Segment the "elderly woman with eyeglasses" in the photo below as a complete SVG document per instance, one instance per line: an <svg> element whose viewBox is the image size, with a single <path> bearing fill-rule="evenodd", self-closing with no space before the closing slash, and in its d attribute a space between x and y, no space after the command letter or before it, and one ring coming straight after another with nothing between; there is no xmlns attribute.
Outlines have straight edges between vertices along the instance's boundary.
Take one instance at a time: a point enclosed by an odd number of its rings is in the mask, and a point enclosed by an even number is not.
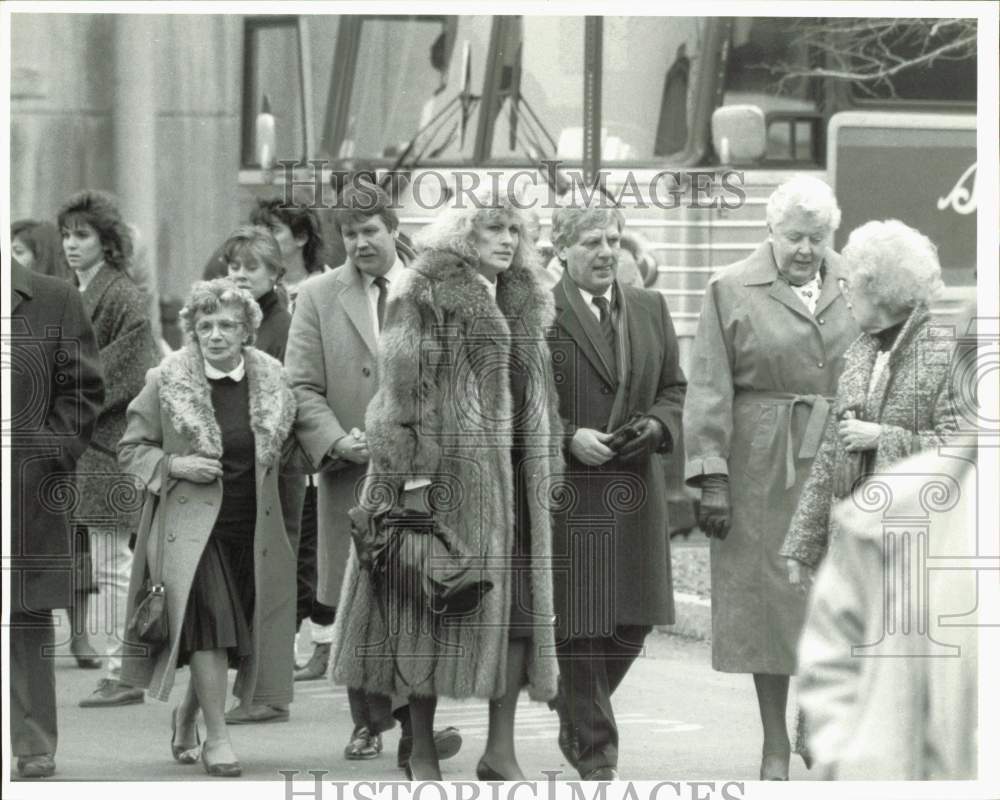
<svg viewBox="0 0 1000 800"><path fill-rule="evenodd" d="M127 619L131 618L145 576L160 567L166 587L170 641L161 651L140 653L125 662L128 681L164 701L169 697L177 667L191 665L191 679L186 696L173 711L171 749L176 761L189 764L201 759L209 776L236 777L242 772L228 736L224 715L228 667L239 669L233 693L244 703L287 704L292 698L292 644L295 598L295 559L283 525L278 492L278 472L297 408L279 361L252 347L262 314L252 295L226 278L196 283L181 315L190 342L148 373L145 387L128 408L128 427L117 449L121 467L145 481L149 494L133 562ZM208 735L202 745L197 725L198 710L203 713ZM161 516L166 520L162 543L157 535Z"/></svg>
<svg viewBox="0 0 1000 800"><path fill-rule="evenodd" d="M910 455L942 445L958 424L948 383L954 339L934 330L928 305L943 285L936 248L925 235L897 220L871 221L853 231L843 251L844 269L839 283L862 333L847 350L834 408L780 553L787 559L789 582L805 593L815 570L837 537L837 527L831 518L831 507L859 487L868 476L884 472Z"/></svg>

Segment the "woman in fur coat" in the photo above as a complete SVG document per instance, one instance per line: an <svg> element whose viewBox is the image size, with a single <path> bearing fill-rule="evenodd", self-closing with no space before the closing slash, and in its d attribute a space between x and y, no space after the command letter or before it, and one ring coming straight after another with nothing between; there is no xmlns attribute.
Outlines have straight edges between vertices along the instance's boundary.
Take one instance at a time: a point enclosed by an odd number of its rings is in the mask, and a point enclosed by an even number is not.
<svg viewBox="0 0 1000 800"><path fill-rule="evenodd" d="M532 698L541 702L555 696L556 677L551 573L550 480L560 473L560 423L545 334L554 317L552 296L542 288L522 216L507 199L487 198L464 208L449 209L418 235L419 257L391 289L379 354L379 388L366 413L366 432L371 458L367 497L375 503L376 487L405 485L403 505L428 508L475 553L492 586L473 615L432 621L426 608L406 597L390 595L387 612L395 625L386 626L367 572L360 570L353 548L335 620L334 678L339 683L377 693L408 696L413 720L413 748L407 772L414 779L441 779L433 738L433 721L437 696L489 699L489 736L477 773L481 779L522 779L513 742L514 715L519 691L526 685Z"/></svg>
<svg viewBox="0 0 1000 800"><path fill-rule="evenodd" d="M935 246L924 235L896 220L869 222L853 231L842 253L845 270L840 284L862 333L847 349L833 412L781 550L792 584L806 590L817 567L837 537L837 526L831 515L831 506L851 493L861 479L884 472L907 457L941 445L958 426L949 383L954 337L943 338L932 326L928 304L941 287L941 272Z"/></svg>
<svg viewBox="0 0 1000 800"><path fill-rule="evenodd" d="M132 568L127 619L131 620L146 576L161 571L166 593L170 640L163 648L140 650L125 662L125 679L161 700L168 699L177 666L191 665L191 679L186 696L173 712L171 747L175 760L189 765L201 759L209 776L234 777L242 773L226 729L224 714L228 666L239 669L233 692L245 704L287 705L292 695L292 645L295 599L295 559L284 528L278 494L278 471L297 408L279 361L251 346L262 315L253 297L226 278L196 284L181 316L190 342L148 373L145 387L128 408L128 426L117 451L122 468L142 480L148 491ZM202 747L196 719L201 710L208 733Z"/></svg>

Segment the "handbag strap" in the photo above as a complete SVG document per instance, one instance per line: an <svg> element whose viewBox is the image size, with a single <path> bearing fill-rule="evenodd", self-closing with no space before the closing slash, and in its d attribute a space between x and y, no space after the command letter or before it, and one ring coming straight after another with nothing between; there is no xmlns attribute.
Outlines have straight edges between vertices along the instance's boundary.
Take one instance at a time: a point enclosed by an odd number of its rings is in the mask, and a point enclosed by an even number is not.
<svg viewBox="0 0 1000 800"><path fill-rule="evenodd" d="M163 566L165 555L163 549L165 540L166 518L166 510L163 506L168 489L168 481L170 473L170 465L173 459L173 455L166 455L161 461L159 466L160 488L158 507L154 513L158 512L157 535L157 544L156 551L158 556L153 566L150 578L153 585L162 584Z"/></svg>

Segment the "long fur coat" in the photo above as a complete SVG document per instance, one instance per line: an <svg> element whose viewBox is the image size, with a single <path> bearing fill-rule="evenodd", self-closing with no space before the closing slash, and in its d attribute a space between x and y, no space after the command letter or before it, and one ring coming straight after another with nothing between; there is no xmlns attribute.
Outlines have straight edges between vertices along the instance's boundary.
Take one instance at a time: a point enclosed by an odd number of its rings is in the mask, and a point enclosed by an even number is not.
<svg viewBox="0 0 1000 800"><path fill-rule="evenodd" d="M341 593L335 630L333 680L348 686L386 694L493 698L504 694L511 579L509 567L515 526L515 502L527 502L530 515L531 603L537 624L528 649L528 685L532 699L549 700L556 691L551 565L550 480L562 471L560 449L561 425L545 334L554 317L553 300L527 267L513 267L498 277L496 301L469 263L451 252L425 251L392 289L379 351L379 389L367 409L366 430L372 461L369 485L381 480L395 484L411 478L430 478L439 518L460 536L471 551L482 556L482 566L494 585L474 615L433 625L427 612L406 601L389 611L395 624L388 634L366 573L360 570L353 548ZM518 363L527 372L526 413L518 414L517 428L527 452L524 460L526 496L516 498L511 452L514 431L509 364Z"/></svg>
<svg viewBox="0 0 1000 800"><path fill-rule="evenodd" d="M949 380L954 341L933 328L927 306L918 306L907 319L889 353L888 362L869 392L869 387L879 350L878 339L864 332L845 352L845 367L839 382L834 411L830 416L820 448L802 492L780 554L814 567L819 564L836 532L836 522L831 519L831 506L838 500L835 477L843 468L848 455L838 433L838 425L846 411L853 411L859 419L880 423L882 427L876 450L869 452L867 474L884 472L907 457L945 443L949 434L957 430L957 420Z"/></svg>

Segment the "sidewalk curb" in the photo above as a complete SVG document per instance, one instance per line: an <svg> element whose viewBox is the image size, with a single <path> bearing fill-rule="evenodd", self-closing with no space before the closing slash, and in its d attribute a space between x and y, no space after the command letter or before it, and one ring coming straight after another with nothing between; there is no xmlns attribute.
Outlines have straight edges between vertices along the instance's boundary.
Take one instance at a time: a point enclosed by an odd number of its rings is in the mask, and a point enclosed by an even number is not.
<svg viewBox="0 0 1000 800"><path fill-rule="evenodd" d="M656 626L656 630L661 633L690 639L707 640L711 638L711 600L693 594L674 592L674 598L676 623L672 625Z"/></svg>

